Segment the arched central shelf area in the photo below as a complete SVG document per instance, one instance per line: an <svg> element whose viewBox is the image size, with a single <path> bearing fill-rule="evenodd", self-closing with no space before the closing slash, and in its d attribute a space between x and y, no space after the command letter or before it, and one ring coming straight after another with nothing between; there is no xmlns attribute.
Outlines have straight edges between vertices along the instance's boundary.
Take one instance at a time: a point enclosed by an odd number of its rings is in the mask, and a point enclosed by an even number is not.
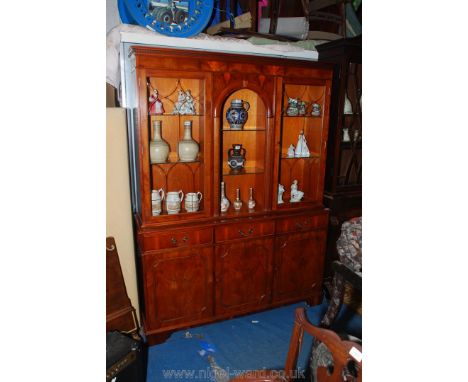
<svg viewBox="0 0 468 382"><path fill-rule="evenodd" d="M263 211L266 205L265 194L265 179L267 136L268 127L267 114L267 109L260 95L251 89L244 88L230 93L222 105L220 123L220 158L222 162L220 168L220 179L224 182L226 195L231 204L226 214L238 214L253 213ZM232 128L227 118L227 112L232 106L232 100L242 100L244 108L247 114L247 119L241 129ZM233 205L237 195L238 188L243 207L239 211L235 210ZM229 163L234 157L244 161L243 166L234 169ZM254 210L248 210L248 203L251 187L256 205ZM242 146L241 157L233 154L233 148Z"/></svg>

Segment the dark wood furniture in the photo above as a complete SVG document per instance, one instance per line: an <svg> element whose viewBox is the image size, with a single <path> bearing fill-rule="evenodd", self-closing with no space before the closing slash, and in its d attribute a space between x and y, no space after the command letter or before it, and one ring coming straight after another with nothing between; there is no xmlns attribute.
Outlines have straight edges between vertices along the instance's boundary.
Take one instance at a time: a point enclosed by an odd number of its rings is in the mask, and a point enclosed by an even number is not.
<svg viewBox="0 0 468 382"><path fill-rule="evenodd" d="M320 303L322 295L322 279L328 220L328 211L322 206L332 73L332 65L297 60L134 46L133 50L138 97L136 158L138 186L133 192L138 196L134 209L138 254L141 314L145 332L151 343L163 340L171 331L303 300L313 304ZM204 195L198 212L187 213L183 207L179 214L168 214L164 202L161 215L152 216L151 190L162 188L166 191L200 192ZM167 163L151 164L149 150L152 121L162 121L162 136L171 147ZM192 162L179 162L177 154L177 145L187 120L192 121L192 136L201 145L198 157ZM226 119L226 112L233 98L249 101L248 119L243 130L231 130ZM195 101L196 115L173 115L172 111L180 89L190 89ZM238 173L231 172L227 163L227 151L235 143L240 143L247 149L245 170ZM288 146L296 143L302 129L312 156L305 158L287 158ZM288 97L299 97L308 104L308 113L304 116L286 116ZM164 115L149 115L148 100L150 89L157 89L165 110ZM305 192L302 202L290 202L290 185L294 179L298 179L299 189ZM220 187L223 181L231 206L225 214L220 211ZM249 188L253 188L256 206L253 211L247 209ZM233 208L237 187L243 202L242 210L236 212ZM321 116L310 116L311 102L319 103L322 110ZM284 203L278 204L278 183L285 185Z"/></svg>
<svg viewBox="0 0 468 382"><path fill-rule="evenodd" d="M138 325L135 310L128 296L121 268L115 241L113 237L107 237L106 240L106 331L118 330L123 332L135 334L138 332Z"/></svg>
<svg viewBox="0 0 468 382"><path fill-rule="evenodd" d="M324 196L324 204L330 208L330 224L327 244L326 277L331 277L331 265L338 257L336 250L336 242L340 234L340 229L343 222L355 216L361 216L362 200L362 113L361 104L362 82L362 60L361 35L353 38L339 40L316 46L319 53L319 61L335 64L331 106L327 161ZM349 100L352 109L344 113L346 96Z"/></svg>
<svg viewBox="0 0 468 382"><path fill-rule="evenodd" d="M284 370L280 371L274 370L264 370L253 371L241 375L231 380L231 382L288 382L298 379L297 366L297 362L304 334L307 333L315 338L315 340L323 343L331 354L333 361L333 370L330 374L327 368L319 364L316 371L317 379L315 382L343 382L342 373L345 368L349 367L349 363L352 362L358 377L351 379L345 379L348 381L361 381L362 360L360 358L362 350L360 345L354 342L348 341L344 341L335 333L327 329L317 327L313 325L308 321L304 308L297 308L295 312L295 320Z"/></svg>

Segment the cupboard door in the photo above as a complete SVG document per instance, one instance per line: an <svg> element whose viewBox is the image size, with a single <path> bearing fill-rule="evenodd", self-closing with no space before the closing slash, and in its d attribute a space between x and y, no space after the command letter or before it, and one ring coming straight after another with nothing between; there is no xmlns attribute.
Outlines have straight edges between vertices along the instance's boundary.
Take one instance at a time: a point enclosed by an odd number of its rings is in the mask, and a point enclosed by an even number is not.
<svg viewBox="0 0 468 382"><path fill-rule="evenodd" d="M291 300L301 298L305 298L320 294L323 274L324 258L324 251L326 239L326 231L313 231L305 233L285 235L277 237L275 243L275 253L273 297L274 302Z"/></svg>
<svg viewBox="0 0 468 382"><path fill-rule="evenodd" d="M143 256L144 267L146 316L147 330L151 330L183 323L187 323L212 315L213 277L213 251L212 247L191 248L174 250Z"/></svg>
<svg viewBox="0 0 468 382"><path fill-rule="evenodd" d="M216 306L215 310L216 314L220 314L230 312L238 312L252 310L267 305L270 299L271 291L270 283L271 281L271 271L273 244L273 239L257 239L231 243L217 246L216 251L215 265L216 283Z"/></svg>

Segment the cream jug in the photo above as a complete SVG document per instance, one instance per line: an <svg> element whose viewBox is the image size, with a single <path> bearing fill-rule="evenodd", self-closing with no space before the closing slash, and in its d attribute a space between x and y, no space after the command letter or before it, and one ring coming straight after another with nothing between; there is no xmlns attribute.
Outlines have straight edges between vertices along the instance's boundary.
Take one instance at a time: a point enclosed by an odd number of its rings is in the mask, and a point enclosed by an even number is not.
<svg viewBox="0 0 468 382"><path fill-rule="evenodd" d="M164 201L165 194L162 188L158 190L152 190L151 198L152 204L152 215L155 216L160 215L162 209L161 206L163 199Z"/></svg>
<svg viewBox="0 0 468 382"><path fill-rule="evenodd" d="M180 212L181 204L184 198L184 194L180 189L179 191L169 192L166 195L166 209L169 215L170 214L176 214Z"/></svg>
<svg viewBox="0 0 468 382"><path fill-rule="evenodd" d="M193 193L187 193L185 196L185 210L188 212L194 212L198 211L200 202L202 200L203 196L201 192L196 192L198 193L191 192Z"/></svg>

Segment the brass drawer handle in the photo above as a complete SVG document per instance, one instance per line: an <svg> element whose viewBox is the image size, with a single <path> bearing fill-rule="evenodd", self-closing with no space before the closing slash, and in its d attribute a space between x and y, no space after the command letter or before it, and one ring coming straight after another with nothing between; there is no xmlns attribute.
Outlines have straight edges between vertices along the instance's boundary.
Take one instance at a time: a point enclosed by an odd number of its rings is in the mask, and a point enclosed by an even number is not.
<svg viewBox="0 0 468 382"><path fill-rule="evenodd" d="M238 232L239 232L240 236L245 237L249 236L250 235L254 232L254 229L253 228L249 228L248 232L246 233L244 233L240 228Z"/></svg>
<svg viewBox="0 0 468 382"><path fill-rule="evenodd" d="M185 235L182 239L184 242L188 242L189 238L186 236Z"/></svg>
<svg viewBox="0 0 468 382"><path fill-rule="evenodd" d="M304 227L309 225L310 224L310 220L305 220L302 224L298 222L295 222L296 227L300 229L303 229Z"/></svg>
<svg viewBox="0 0 468 382"><path fill-rule="evenodd" d="M172 237L171 240L171 242L174 246L177 245L178 242L176 238Z"/></svg>

